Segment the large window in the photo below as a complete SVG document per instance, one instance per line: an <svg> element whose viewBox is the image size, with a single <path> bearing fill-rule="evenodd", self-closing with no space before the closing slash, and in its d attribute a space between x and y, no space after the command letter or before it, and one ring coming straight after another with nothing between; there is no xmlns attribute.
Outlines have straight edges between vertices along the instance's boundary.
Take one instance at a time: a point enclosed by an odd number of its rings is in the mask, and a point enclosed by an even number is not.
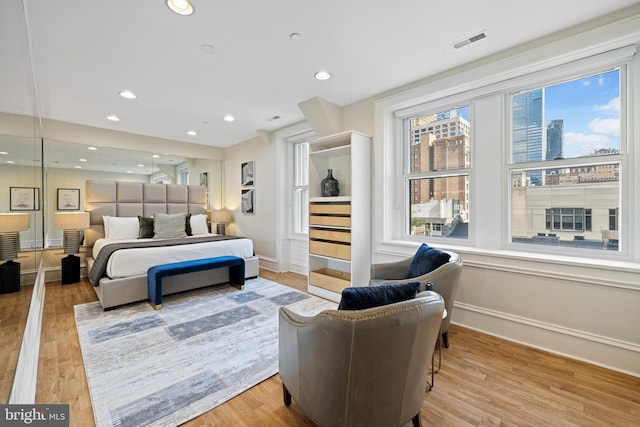
<svg viewBox="0 0 640 427"><path fill-rule="evenodd" d="M621 151L621 122L624 112L624 93L620 90L624 69L616 68L605 72L582 77L568 81L511 94L511 160L509 164L511 189L511 241L518 243L547 244L579 248L619 250L618 218L621 202L621 167L625 153Z"/></svg>
<svg viewBox="0 0 640 427"><path fill-rule="evenodd" d="M634 209L638 204L636 188L640 185L636 165L638 118L631 116L636 101L632 94L640 85L635 46L627 46L597 53L576 52L570 60L558 55L538 62L527 52L496 64L487 64L429 80L424 84L375 102L374 208L372 212L377 251L393 253L405 250L408 242L422 241L447 248L475 247L479 251L520 251L536 258L541 254L563 255L604 261L637 259L640 248L637 237L640 231Z"/></svg>
<svg viewBox="0 0 640 427"><path fill-rule="evenodd" d="M463 106L431 114L422 114L404 120L408 131L407 157L405 178L409 193L408 202L409 220L407 226L409 235L447 237L468 239L469 209L469 187L471 128L470 106Z"/></svg>
<svg viewBox="0 0 640 427"><path fill-rule="evenodd" d="M293 155L292 162L293 166L292 205L292 214L293 218L292 231L295 234L308 234L308 165L308 142L297 142L292 144L292 151Z"/></svg>

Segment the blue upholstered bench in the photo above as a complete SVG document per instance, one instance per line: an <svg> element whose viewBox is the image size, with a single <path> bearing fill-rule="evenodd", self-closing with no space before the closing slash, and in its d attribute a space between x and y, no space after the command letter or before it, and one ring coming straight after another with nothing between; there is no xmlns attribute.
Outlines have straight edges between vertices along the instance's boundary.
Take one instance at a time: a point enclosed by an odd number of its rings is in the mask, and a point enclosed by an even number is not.
<svg viewBox="0 0 640 427"><path fill-rule="evenodd" d="M225 267L229 267L229 282L240 289L243 289L245 280L245 263L243 258L232 256L222 256L216 257L185 261L154 266L148 269L147 274L148 295L151 305L157 310L161 309L162 305L162 279L166 277L171 276Z"/></svg>

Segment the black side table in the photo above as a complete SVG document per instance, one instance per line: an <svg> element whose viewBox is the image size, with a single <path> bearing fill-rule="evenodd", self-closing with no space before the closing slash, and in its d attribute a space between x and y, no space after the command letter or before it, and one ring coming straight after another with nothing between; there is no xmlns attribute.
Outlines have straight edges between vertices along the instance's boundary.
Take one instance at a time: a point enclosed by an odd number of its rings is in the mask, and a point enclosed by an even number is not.
<svg viewBox="0 0 640 427"><path fill-rule="evenodd" d="M63 258L61 262L62 266L62 273L61 284L69 284L76 283L80 281L80 258L74 255L69 255Z"/></svg>
<svg viewBox="0 0 640 427"><path fill-rule="evenodd" d="M20 290L20 263L12 261L8 261L0 266L0 294L3 294L17 292Z"/></svg>

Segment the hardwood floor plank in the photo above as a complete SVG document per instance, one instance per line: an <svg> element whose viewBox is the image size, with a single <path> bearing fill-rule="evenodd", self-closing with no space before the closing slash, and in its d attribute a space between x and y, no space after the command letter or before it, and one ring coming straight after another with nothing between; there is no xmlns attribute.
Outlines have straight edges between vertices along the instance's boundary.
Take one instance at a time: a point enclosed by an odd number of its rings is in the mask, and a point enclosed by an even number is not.
<svg viewBox="0 0 640 427"><path fill-rule="evenodd" d="M640 426L640 379L558 356L453 325L449 329L450 348L443 348L443 365L436 377L434 390L425 393L421 417L424 426L528 426L532 425L595 426ZM70 403L70 426L94 426L93 413L73 313L73 305L98 300L87 281L71 285L47 284L36 399L37 403ZM280 376L275 375L216 408L184 424L189 427L210 426L314 426L295 401L287 408L283 403ZM306 276L293 273L276 273L260 269L261 276L302 291L306 290Z"/></svg>

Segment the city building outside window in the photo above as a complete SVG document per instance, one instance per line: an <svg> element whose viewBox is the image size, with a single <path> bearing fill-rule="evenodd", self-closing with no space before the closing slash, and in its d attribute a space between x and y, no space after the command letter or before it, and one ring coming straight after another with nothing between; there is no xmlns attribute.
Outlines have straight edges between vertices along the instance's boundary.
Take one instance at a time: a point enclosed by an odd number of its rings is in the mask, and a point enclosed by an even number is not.
<svg viewBox="0 0 640 427"><path fill-rule="evenodd" d="M422 114L405 119L410 134L405 178L408 187L410 216L407 230L410 235L468 239L470 215L469 192L471 133L470 107L467 105L431 114Z"/></svg>
<svg viewBox="0 0 640 427"><path fill-rule="evenodd" d="M621 125L625 112L624 93L620 90L624 68L616 68L607 71L541 87L521 91L510 94L511 114L510 145L511 159L507 166L510 172L511 242L619 251L618 214L621 204L621 166L624 160Z"/></svg>

